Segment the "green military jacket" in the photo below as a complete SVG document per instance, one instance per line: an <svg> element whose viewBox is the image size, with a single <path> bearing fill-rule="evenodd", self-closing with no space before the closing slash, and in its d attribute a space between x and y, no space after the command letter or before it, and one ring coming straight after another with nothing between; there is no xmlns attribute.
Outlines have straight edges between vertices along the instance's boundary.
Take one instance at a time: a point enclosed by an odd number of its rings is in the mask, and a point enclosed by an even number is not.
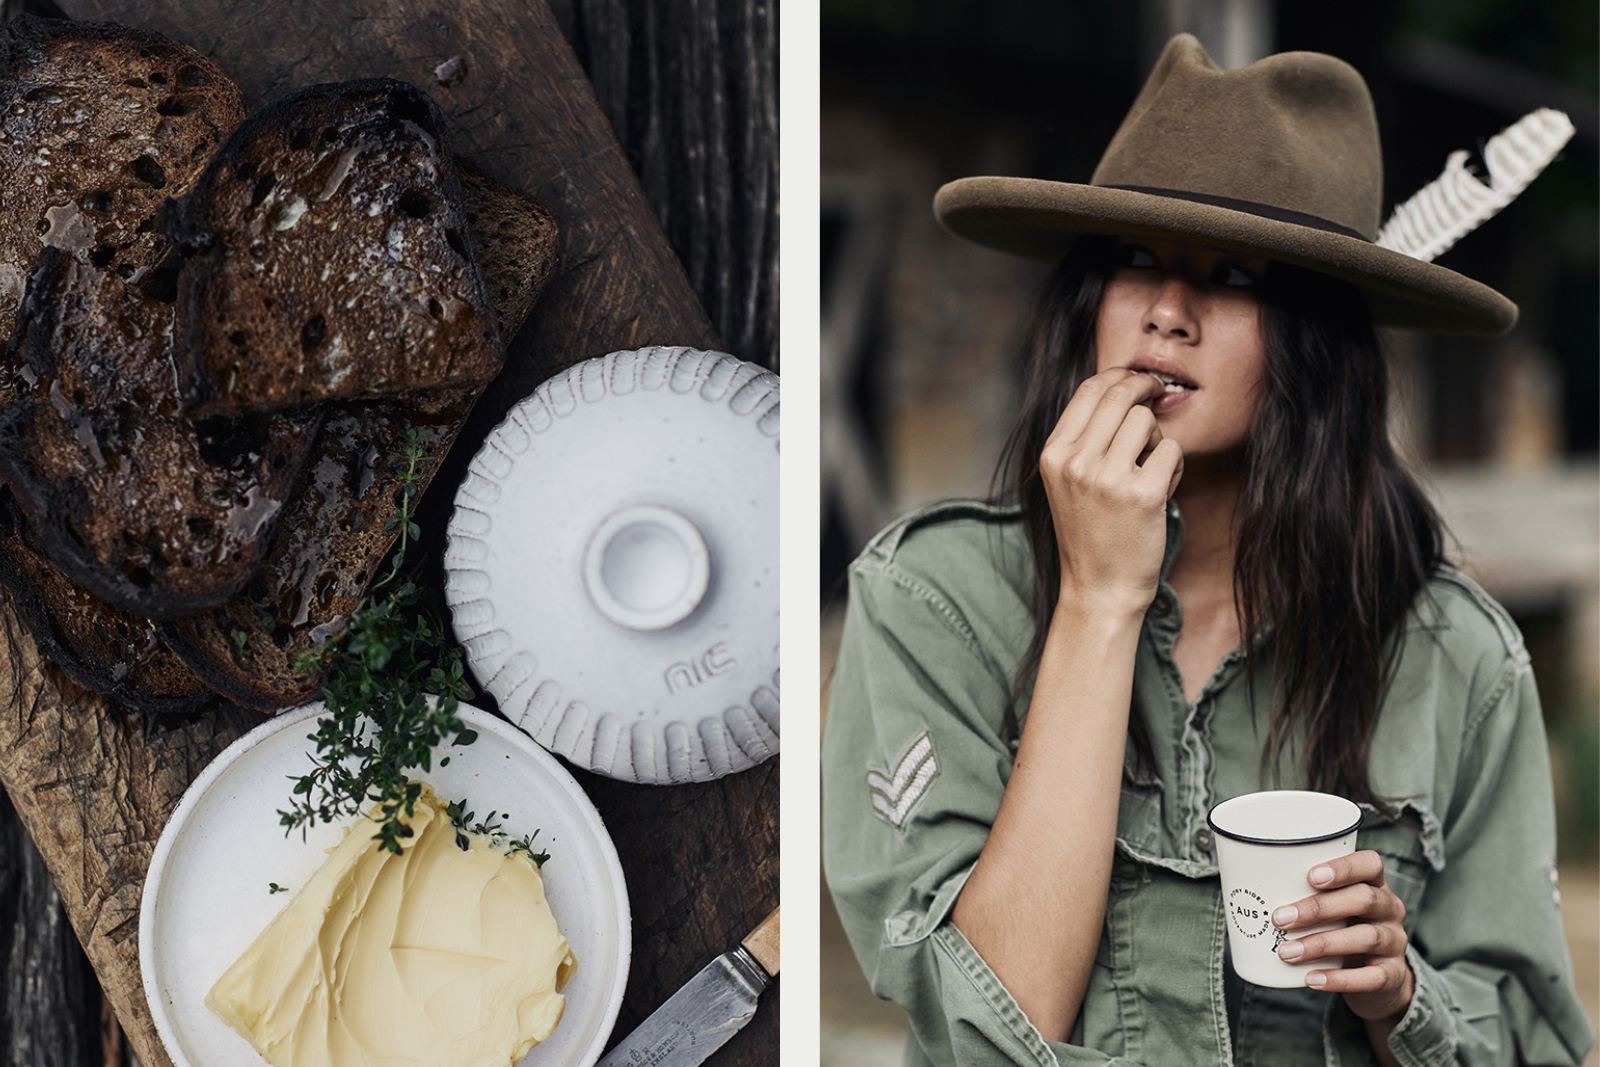
<svg viewBox="0 0 1600 1067"><path fill-rule="evenodd" d="M1194 704L1186 700L1172 653L1181 624L1179 604L1165 579L1183 536L1177 509L1171 507L1163 581L1146 617L1136 658L1133 714L1141 718L1154 751L1142 771L1128 750L1102 940L1078 1018L1067 1043L1046 1041L949 917L997 814L1030 694L1013 695L1013 674L1030 640L1033 571L1017 509L954 501L895 522L875 538L850 568L849 601L823 745L823 831L826 877L847 934L875 993L903 1005L910 1021L906 1064L1341 1065L1376 1063L1362 1025L1336 993L1254 987L1232 975L1207 809L1216 801L1258 789L1271 670L1243 671L1238 650L1224 658ZM1377 796L1396 801L1397 819L1369 807L1356 846L1381 852L1389 882L1406 906L1416 995L1388 1043L1401 1064L1579 1064L1594 1039L1576 996L1558 908L1551 771L1538 698L1522 638L1502 608L1468 577L1443 568L1414 607L1372 744L1370 770ZM1287 757L1277 786L1304 789L1304 777ZM1252 717L1245 688L1252 683L1260 716Z"/></svg>

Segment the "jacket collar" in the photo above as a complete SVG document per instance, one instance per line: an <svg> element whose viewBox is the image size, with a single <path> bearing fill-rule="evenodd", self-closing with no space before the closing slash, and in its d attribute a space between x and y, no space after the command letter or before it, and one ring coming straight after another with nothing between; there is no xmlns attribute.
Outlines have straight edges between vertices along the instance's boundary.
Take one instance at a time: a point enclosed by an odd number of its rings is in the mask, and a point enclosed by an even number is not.
<svg viewBox="0 0 1600 1067"><path fill-rule="evenodd" d="M1170 574L1177 556L1182 548L1185 527L1179 507L1175 500L1169 500L1166 507L1166 542L1156 597L1152 607L1157 616L1167 621L1167 626L1174 631L1181 627L1181 609L1175 593L1170 584ZM1275 630L1275 625L1272 619L1263 619L1259 621L1252 651L1258 651ZM1234 650L1242 656L1243 647Z"/></svg>

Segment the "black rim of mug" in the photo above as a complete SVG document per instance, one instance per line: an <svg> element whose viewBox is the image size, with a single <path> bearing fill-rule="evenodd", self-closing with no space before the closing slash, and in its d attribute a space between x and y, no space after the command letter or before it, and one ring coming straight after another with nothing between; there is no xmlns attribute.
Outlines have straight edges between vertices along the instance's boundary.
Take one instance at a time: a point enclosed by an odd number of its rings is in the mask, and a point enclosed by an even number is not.
<svg viewBox="0 0 1600 1067"><path fill-rule="evenodd" d="M1358 830L1364 817L1358 808L1355 822L1346 828L1324 834L1292 839L1264 839L1229 831L1218 825L1214 818L1216 809L1236 798L1230 798L1213 805L1208 811L1206 819L1208 825L1215 833L1238 842L1267 846L1283 847L1317 843L1339 838Z"/></svg>

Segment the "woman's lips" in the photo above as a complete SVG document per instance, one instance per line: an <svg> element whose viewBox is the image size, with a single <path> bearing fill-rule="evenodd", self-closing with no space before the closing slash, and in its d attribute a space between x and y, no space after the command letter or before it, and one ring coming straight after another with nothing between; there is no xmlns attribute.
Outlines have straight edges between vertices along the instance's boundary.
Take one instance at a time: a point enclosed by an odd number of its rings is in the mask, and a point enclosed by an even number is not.
<svg viewBox="0 0 1600 1067"><path fill-rule="evenodd" d="M1151 411L1158 416L1167 414L1173 411L1188 400L1198 389L1186 389L1181 391L1173 391L1165 392L1156 398L1151 404Z"/></svg>

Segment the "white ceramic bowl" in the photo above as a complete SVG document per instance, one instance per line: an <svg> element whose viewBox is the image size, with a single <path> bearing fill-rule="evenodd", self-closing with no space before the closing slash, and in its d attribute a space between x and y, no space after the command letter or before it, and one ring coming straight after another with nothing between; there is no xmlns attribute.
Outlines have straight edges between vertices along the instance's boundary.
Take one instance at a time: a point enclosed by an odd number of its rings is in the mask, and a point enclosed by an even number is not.
<svg viewBox="0 0 1600 1067"><path fill-rule="evenodd" d="M309 738L321 703L281 714L248 733L219 755L190 785L157 843L144 887L140 918L140 961L144 987L160 1037L176 1067L224 1067L263 1062L250 1045L204 1006L205 993L293 896L268 893L270 881L299 889L325 858L325 850L341 839L345 824L317 826L303 842L298 831L286 838L276 813L289 805L290 779L306 773L314 747ZM540 830L535 843L551 852L542 874L551 908L579 963L566 991L565 1015L549 1040L533 1048L517 1067L563 1067L595 1064L614 1025L623 996L631 955L631 920L625 883L615 848L593 804L559 762L515 728L481 710L463 704L460 718L479 734L472 746L435 748L434 770L422 775L444 799L466 798L481 818L492 809L510 813L502 821L514 837Z"/></svg>

